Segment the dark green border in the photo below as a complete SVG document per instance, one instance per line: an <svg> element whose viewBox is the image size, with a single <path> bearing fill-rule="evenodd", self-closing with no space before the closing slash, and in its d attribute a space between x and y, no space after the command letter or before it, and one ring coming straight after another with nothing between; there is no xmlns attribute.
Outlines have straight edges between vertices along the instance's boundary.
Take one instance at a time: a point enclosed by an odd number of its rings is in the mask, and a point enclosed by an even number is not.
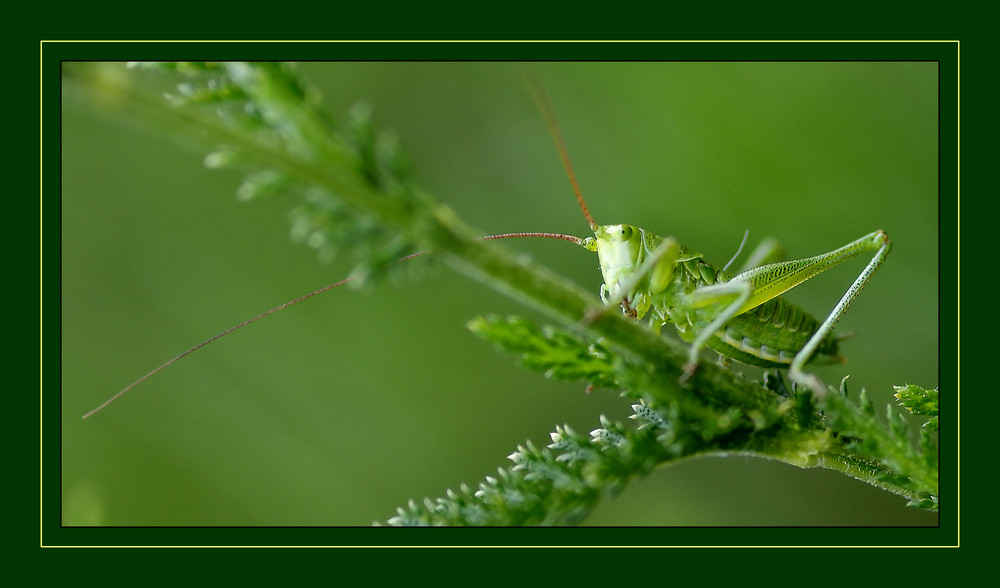
<svg viewBox="0 0 1000 588"><path fill-rule="evenodd" d="M956 502L957 459L956 396L947 392L957 389L957 287L957 265L958 221L957 170L958 47L956 42L814 43L233 43L115 43L49 42L41 46L44 190L42 205L43 237L43 362L45 388L42 401L43 439L42 546L239 545L806 545L899 545L954 546L959 541ZM638 60L923 61L940 63L940 217L941 269L939 285L942 410L942 509L938 528L620 528L484 529L270 528L65 528L60 526L60 378L59 271L60 186L59 149L59 67L62 60L180 60L209 59L328 60L449 60L533 61Z"/></svg>

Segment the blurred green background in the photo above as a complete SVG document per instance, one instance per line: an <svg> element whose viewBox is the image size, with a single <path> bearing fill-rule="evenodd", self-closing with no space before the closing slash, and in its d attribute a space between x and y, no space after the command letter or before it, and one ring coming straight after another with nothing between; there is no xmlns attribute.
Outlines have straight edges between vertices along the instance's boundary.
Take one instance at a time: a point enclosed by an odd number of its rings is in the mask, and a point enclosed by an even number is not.
<svg viewBox="0 0 1000 588"><path fill-rule="evenodd" d="M525 371L466 330L465 322L482 313L538 315L442 266L415 283L364 290L338 289L229 336L164 371L88 422L79 417L163 360L242 320L347 275L348 258L321 265L312 250L288 241L288 199L237 203L238 172L203 168L204 153L67 105L63 117L62 300L63 522L68 525L366 525L392 517L396 506L490 476L526 438L543 445L556 425L566 423L583 432L597 427L599 414L624 419L629 404L607 389L584 395L584 385L555 382ZM635 223L661 235L670 235L722 266L750 230L750 247L768 234L780 238L793 258L828 251L876 229L885 229L895 243L891 255L838 326L855 336L842 345L849 363L816 370L831 383L850 373L851 390L866 387L880 407L891 399L891 384L938 385L938 78L933 63L534 63L558 114L582 189L598 223ZM372 104L379 127L396 131L412 158L423 186L483 233L525 231L587 232L553 143L515 63L304 63L300 67L322 92L331 113L340 118L358 99ZM739 457L692 460L656 471L595 511L587 525L935 525L936 516L905 507L904 500L835 473ZM601 277L593 254L561 242L506 242L597 293ZM787 296L818 316L826 315L865 263L858 260L812 280Z"/></svg>

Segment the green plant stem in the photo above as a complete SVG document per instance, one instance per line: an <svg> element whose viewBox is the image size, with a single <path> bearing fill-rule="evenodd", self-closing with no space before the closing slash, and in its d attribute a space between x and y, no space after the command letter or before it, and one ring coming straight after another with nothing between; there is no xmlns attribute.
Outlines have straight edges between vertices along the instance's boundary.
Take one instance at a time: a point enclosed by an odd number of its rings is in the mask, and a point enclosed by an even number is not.
<svg viewBox="0 0 1000 588"><path fill-rule="evenodd" d="M886 491L914 500L919 499L921 493L894 482L889 478L890 471L879 463L849 453L835 452L824 452L817 455L817 466L844 474ZM936 486L929 486L927 491L937 492Z"/></svg>

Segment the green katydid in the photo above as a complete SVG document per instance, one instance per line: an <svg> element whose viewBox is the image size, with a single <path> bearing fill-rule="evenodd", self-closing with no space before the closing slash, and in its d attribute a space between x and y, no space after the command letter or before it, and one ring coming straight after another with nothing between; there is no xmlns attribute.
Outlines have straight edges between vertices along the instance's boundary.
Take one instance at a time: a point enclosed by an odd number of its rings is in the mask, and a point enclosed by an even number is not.
<svg viewBox="0 0 1000 588"><path fill-rule="evenodd" d="M838 342L832 330L892 248L887 235L880 229L832 251L804 259L760 264L774 258L778 247L766 240L751 256L746 267L734 276L704 261L701 254L680 245L674 238L663 238L630 224L598 225L592 217L579 189L555 114L539 82L530 84L553 136L579 205L594 235L580 241L581 245L598 255L604 281L600 293L607 307L620 305L625 315L639 320L649 313L651 326L656 329L672 322L682 339L692 344L681 382L687 381L697 368L700 352L707 346L727 358L764 368L788 368L791 380L822 395L827 388L813 375L803 372L806 362L833 363L844 361L838 354ZM784 299L780 295L833 266L870 251L873 257L822 323Z"/></svg>
<svg viewBox="0 0 1000 588"><path fill-rule="evenodd" d="M530 82L557 147L579 205L594 235L586 238L557 233L523 232L488 235L480 239L543 238L569 241L597 253L604 282L599 292L607 310L619 305L626 316L639 320L648 315L651 327L657 330L669 322L674 325L682 339L691 344L688 361L680 382L685 383L697 368L701 351L707 346L726 358L746 364L768 368L787 368L792 381L823 395L826 387L814 376L803 371L806 362L831 363L842 361L832 329L888 254L891 244L884 231L876 231L827 253L793 261L774 261L778 248L772 240L761 243L739 273L732 275L704 261L701 254L680 245L675 239L661 237L629 224L598 225L591 215L579 187L554 113L538 82ZM780 295L837 264L870 251L873 257L822 323L784 299ZM216 334L158 366L83 416L92 416L153 375L212 342L273 313L358 278L351 276L278 306ZM396 261L404 261L424 254L420 251ZM584 322L596 318L581 317Z"/></svg>

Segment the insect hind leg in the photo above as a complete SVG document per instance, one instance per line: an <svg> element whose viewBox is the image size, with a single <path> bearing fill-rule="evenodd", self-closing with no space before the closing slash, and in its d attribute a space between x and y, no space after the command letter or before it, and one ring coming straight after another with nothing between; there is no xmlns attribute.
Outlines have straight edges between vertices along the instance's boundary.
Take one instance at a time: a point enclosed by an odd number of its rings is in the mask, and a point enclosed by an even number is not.
<svg viewBox="0 0 1000 588"><path fill-rule="evenodd" d="M833 329L836 324L846 311L850 304L858 295L870 278L886 258L891 248L891 241L883 231L877 231L845 247L852 256L866 250L875 250L872 258L821 325L795 357L789 368L789 378L798 385L806 386L820 396L826 394L826 388L816 376L803 371L804 365L812 356L822 341Z"/></svg>

